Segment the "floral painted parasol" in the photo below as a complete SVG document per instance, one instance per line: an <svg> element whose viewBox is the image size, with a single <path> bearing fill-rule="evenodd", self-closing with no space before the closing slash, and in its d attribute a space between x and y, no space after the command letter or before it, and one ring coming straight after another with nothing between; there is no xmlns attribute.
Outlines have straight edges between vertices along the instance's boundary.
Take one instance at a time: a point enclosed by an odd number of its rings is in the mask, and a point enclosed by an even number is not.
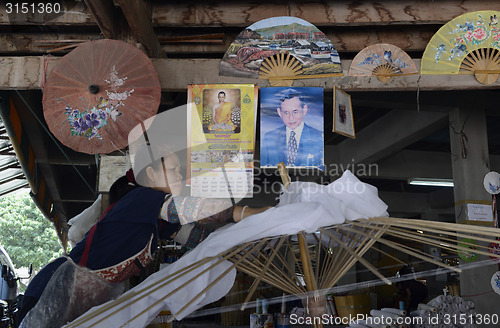
<svg viewBox="0 0 500 328"><path fill-rule="evenodd" d="M83 43L61 59L50 73L43 97L44 117L51 131L63 144L77 151L91 154L108 153L126 147L128 143L128 135L131 129L141 122L156 114L160 103L161 91L158 75L150 59L137 48L123 41L106 39Z"/></svg>

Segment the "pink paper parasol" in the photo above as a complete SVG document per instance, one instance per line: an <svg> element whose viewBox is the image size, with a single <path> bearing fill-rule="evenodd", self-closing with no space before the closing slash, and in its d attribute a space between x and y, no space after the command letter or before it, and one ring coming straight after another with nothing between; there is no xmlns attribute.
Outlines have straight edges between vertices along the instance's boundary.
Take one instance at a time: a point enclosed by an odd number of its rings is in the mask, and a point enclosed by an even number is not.
<svg viewBox="0 0 500 328"><path fill-rule="evenodd" d="M123 41L105 39L83 43L61 59L50 73L43 97L44 116L51 132L65 145L77 151L91 154L108 153L128 146L128 135L131 129L141 122L156 114L160 103L161 91L158 75L150 59L137 48Z"/></svg>

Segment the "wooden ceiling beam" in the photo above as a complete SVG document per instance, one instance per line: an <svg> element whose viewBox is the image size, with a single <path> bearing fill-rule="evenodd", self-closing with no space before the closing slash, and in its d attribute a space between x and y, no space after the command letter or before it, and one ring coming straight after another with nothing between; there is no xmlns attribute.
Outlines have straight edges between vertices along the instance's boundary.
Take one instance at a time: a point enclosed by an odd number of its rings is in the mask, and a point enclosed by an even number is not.
<svg viewBox="0 0 500 328"><path fill-rule="evenodd" d="M53 49L68 45L75 44L85 41L95 40L102 37L97 33L93 34L88 33L80 34L56 34L52 33L48 34L22 33L12 33L10 34L0 34L0 53L13 53L11 54L20 53L45 54L49 52ZM64 54L72 50L72 48L57 51Z"/></svg>
<svg viewBox="0 0 500 328"><path fill-rule="evenodd" d="M119 39L121 33L122 33L119 29L119 16L115 7L112 0L84 0L91 14L95 21L98 25L102 33L105 38L115 39Z"/></svg>
<svg viewBox="0 0 500 328"><path fill-rule="evenodd" d="M357 52L370 45L378 43L388 43L396 45L406 51L423 51L435 31L435 26L414 26L397 29L356 29L352 30L346 29L341 29L337 31L327 31L326 34L339 52ZM84 40L95 40L102 37L97 33L21 33L11 33L9 34L0 34L0 53L28 53L43 54L52 49ZM181 28L170 29L168 34L157 33L159 43L168 54L179 54L186 53L203 55L207 53L224 53L240 32L224 33L223 37L216 39L217 43L209 39L204 42L198 38L195 43L190 37L190 33L197 33L189 29ZM62 54L73 49L59 50ZM222 33L224 28L219 28Z"/></svg>
<svg viewBox="0 0 500 328"><path fill-rule="evenodd" d="M20 12L21 3L19 3L19 11L15 12L15 7L9 14L5 4L9 1L0 1L0 25L8 25L12 26L19 25L40 25L85 26L95 26L95 22L91 13L82 1L69 0L71 1L57 1L51 2L51 10L42 10L27 14ZM60 9L58 13L55 12L54 7L55 2L61 5ZM13 0L11 3L16 4Z"/></svg>
<svg viewBox="0 0 500 328"><path fill-rule="evenodd" d="M362 28L352 29L342 28L340 29L328 28L321 29L339 52L358 52L368 46L378 43L387 43L395 45L406 51L420 52L424 51L428 43L439 27L435 25L418 25L414 26L405 26L398 28ZM240 31L236 32L225 32L225 36L222 44L194 44L186 42L168 43L168 47L163 48L168 53L194 53L201 52L224 53L238 35ZM191 29L181 28L173 28L169 30L169 35L173 36L184 35L188 38L188 34ZM160 41L167 36L163 34L158 34ZM219 29L224 32L224 27Z"/></svg>
<svg viewBox="0 0 500 328"><path fill-rule="evenodd" d="M368 46L379 43L386 43L395 45L406 51L424 51L429 41L439 28L439 26L433 25L418 25L414 26L403 26L396 28L386 28L370 27L351 29L341 28L343 29L327 28L321 29L339 52L358 52Z"/></svg>
<svg viewBox="0 0 500 328"><path fill-rule="evenodd" d="M132 34L137 42L141 43L144 47L148 56L153 58L162 57L163 52L153 27L150 16L150 11L146 7L145 0L114 0L114 4L120 7L123 14L128 23Z"/></svg>
<svg viewBox="0 0 500 328"><path fill-rule="evenodd" d="M323 86L327 90L332 90L334 85L348 92L355 91L373 91L382 92L386 91L467 90L496 90L500 88L500 80L488 85L483 85L476 81L473 75L412 75L393 77L387 82L383 83L372 77L353 77L347 75L352 60L342 60L342 64L344 76L297 80L296 85L311 87ZM159 75L162 91L185 91L189 84L251 83L262 87L269 86L268 80L219 76L220 59L181 59L153 58L152 61ZM0 57L0 90L31 89L40 89L44 68L42 56L12 56L10 57ZM52 56L44 73L48 75L60 58ZM420 59L414 59L418 71L420 68Z"/></svg>
<svg viewBox="0 0 500 328"><path fill-rule="evenodd" d="M230 2L221 2L188 0L181 2L161 2L155 3L153 14L153 21L155 25L168 26L234 26L247 27L253 23L266 18L278 16L291 16L303 19L319 27L324 26L350 26L414 24L443 24L460 15L477 10L500 10L500 2L484 0L444 0L436 1L432 0L416 1L351 1L347 0L327 1L291 1L274 3L270 2L261 2L243 3L234 1Z"/></svg>
<svg viewBox="0 0 500 328"><path fill-rule="evenodd" d="M275 16L292 16L304 19L317 26L355 26L372 25L443 24L455 17L469 12L481 10L500 10L500 2L489 0L450 0L396 1L388 0L375 2L342 0L332 1L291 1L274 3L261 1L256 1L244 3L235 1L230 2L222 1L218 3L207 1L188 0L180 2L166 1L157 1L152 3L152 18L154 26L238 26L244 28L260 20ZM5 2L0 3L0 25L95 25L95 9L101 7L100 1L103 7L109 6L109 0L85 0L85 4L76 0L66 0L61 3L62 7L60 13L26 15L22 13L16 13L7 14ZM103 11L100 16L106 17Z"/></svg>
<svg viewBox="0 0 500 328"><path fill-rule="evenodd" d="M475 90L498 89L500 85L500 80L489 85L483 85L476 81L473 75L421 75L417 74L397 77L393 77L386 83L381 82L376 78L370 76L364 77L347 76L352 60L342 60L343 76L314 79L305 79L295 82L296 86L316 87L321 86L328 90L336 86L348 92L355 91L375 91L379 92L388 91L462 90ZM162 91L173 91L186 90L188 84L227 83L254 83L261 87L269 86L268 80L219 76L220 59L153 59L153 63L159 74ZM414 59L418 71L420 71L420 59ZM2 77L0 74L0 89Z"/></svg>

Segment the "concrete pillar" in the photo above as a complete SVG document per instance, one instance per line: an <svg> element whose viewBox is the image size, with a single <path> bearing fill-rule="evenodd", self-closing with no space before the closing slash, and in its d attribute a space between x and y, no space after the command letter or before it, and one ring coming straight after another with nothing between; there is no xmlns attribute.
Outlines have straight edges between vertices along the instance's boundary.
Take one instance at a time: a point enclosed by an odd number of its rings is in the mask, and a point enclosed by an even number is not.
<svg viewBox="0 0 500 328"><path fill-rule="evenodd" d="M450 112L450 132L452 164L454 184L455 214L457 223L471 224L471 221L467 221L467 203L491 204L491 195L483 188L483 181L485 174L489 172L489 160L485 110L481 108L459 108ZM492 276L498 269L497 264L488 264L489 262L481 266L465 270L460 275L460 281L461 295L467 299L473 301L478 314L487 315L500 314L500 295L493 292L490 282ZM474 262L478 263L490 258L486 256L479 256Z"/></svg>

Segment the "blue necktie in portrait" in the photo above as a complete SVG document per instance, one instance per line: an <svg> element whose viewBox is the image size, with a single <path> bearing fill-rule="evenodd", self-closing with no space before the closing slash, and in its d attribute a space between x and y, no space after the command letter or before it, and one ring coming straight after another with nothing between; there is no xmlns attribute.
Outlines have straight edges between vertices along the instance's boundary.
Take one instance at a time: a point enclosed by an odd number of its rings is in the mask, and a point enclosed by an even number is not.
<svg viewBox="0 0 500 328"><path fill-rule="evenodd" d="M298 150L297 142L295 136L296 133L293 131L291 131L289 140L288 144L287 155L287 164L288 166L292 166L295 164L295 160L297 155L297 148Z"/></svg>

